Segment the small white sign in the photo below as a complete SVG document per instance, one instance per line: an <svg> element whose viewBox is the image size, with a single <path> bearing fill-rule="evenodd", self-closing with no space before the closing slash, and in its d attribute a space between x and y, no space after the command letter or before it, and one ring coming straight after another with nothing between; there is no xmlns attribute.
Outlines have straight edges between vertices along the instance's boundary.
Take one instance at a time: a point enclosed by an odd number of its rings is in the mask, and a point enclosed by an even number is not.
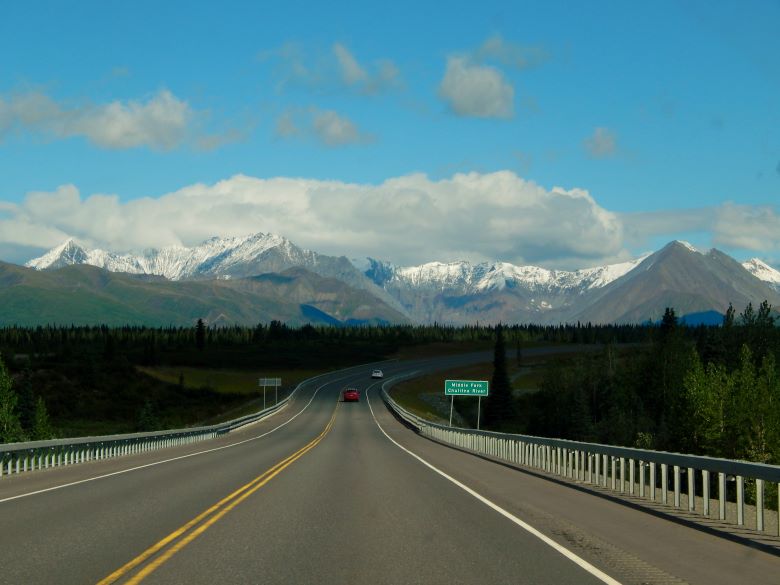
<svg viewBox="0 0 780 585"><path fill-rule="evenodd" d="M258 382L258 386L269 387L267 386L276 387L281 386L281 378L260 378Z"/></svg>

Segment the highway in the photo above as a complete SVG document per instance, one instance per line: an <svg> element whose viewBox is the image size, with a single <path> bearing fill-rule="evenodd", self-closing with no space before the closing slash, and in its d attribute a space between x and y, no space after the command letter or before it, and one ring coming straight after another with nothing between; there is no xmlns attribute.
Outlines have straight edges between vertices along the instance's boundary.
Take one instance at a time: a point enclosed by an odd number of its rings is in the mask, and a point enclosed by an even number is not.
<svg viewBox="0 0 780 585"><path fill-rule="evenodd" d="M0 480L0 584L160 583L487 584L693 583L780 583L779 557L539 476L482 459L424 439L397 421L379 398L379 381L369 379L370 366L333 373L305 385L286 409L264 421L215 440L138 455L7 477ZM383 366L386 378L486 358L472 355L415 362L396 362ZM345 385L362 389L360 403L338 402Z"/></svg>

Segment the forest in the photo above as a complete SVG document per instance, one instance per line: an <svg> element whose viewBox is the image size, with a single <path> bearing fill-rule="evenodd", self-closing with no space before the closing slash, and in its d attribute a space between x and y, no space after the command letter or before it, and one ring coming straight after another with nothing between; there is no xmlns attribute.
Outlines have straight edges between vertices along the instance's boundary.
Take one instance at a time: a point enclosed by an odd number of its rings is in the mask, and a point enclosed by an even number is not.
<svg viewBox="0 0 780 585"><path fill-rule="evenodd" d="M295 328L278 321L247 327L207 327L201 320L195 327L0 327L0 442L178 427L196 424L247 401L247 396L218 392L208 386L189 388L149 377L140 369L150 366L258 370L267 366L327 370L391 358L404 349L407 356L428 345L462 351L494 348L499 337L504 359L522 359L522 348L534 344L599 344L600 349L560 360L547 370L538 391L515 397L501 391L501 371L496 372L485 411L487 428L529 434L776 463L780 461L780 380L776 358L780 349L780 336L770 304L764 302L755 311L751 304L738 314L729 306L721 326L685 326L669 307L660 323L603 326L582 323L553 326L524 325L474 326L422 325L341 327L308 325Z"/></svg>
<svg viewBox="0 0 780 585"><path fill-rule="evenodd" d="M564 361L547 370L538 392L523 396L511 405L511 411L495 425L504 429L535 435L642 448L680 452L776 464L780 463L780 376L776 357L780 348L780 330L776 327L771 306L764 301L756 311L750 304L739 315L729 306L722 326L690 328L680 324L672 308L668 308L660 324L647 328L648 340L636 347L624 347L608 342L602 350Z"/></svg>

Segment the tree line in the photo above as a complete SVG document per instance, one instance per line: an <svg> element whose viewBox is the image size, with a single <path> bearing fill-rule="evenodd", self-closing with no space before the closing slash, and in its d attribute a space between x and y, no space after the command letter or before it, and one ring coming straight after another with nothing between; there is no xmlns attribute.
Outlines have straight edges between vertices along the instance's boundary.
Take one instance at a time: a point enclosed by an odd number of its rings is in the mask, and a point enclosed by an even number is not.
<svg viewBox="0 0 780 585"><path fill-rule="evenodd" d="M756 311L751 303L738 316L730 305L721 326L688 328L680 324L672 308L667 309L659 325L648 327L648 344L628 349L609 343L600 351L560 361L546 372L539 391L516 399L511 420L505 418L501 424L516 431L543 436L780 464L780 369L776 357L780 348L780 333L770 306L765 300Z"/></svg>

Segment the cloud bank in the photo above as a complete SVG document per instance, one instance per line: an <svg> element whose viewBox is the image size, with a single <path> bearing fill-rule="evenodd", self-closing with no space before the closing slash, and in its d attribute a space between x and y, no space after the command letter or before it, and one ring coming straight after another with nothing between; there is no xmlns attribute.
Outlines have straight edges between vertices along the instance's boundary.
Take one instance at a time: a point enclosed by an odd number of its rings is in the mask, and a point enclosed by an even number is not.
<svg viewBox="0 0 780 585"><path fill-rule="evenodd" d="M287 178L262 179L239 175L212 185L198 184L158 197L121 202L118 196L98 194L82 197L75 185L65 185L52 192L29 193L21 204L5 204L0 211L0 244L49 248L72 236L88 245L123 251L180 244L192 245L214 235L238 235L262 231L282 234L300 245L329 254L376 257L403 264L463 258L476 261L496 258L516 262L541 262L575 258L588 265L607 255L621 254L622 226L616 215L600 207L585 190L555 188L547 190L508 171L485 174L457 174L448 179L432 180L421 173L394 178L377 185Z"/></svg>
<svg viewBox="0 0 780 585"><path fill-rule="evenodd" d="M573 269L624 260L632 256L628 249L646 250L647 242L658 237L673 239L688 233L708 233L714 245L766 254L780 252L780 214L773 208L726 204L710 208L619 214L605 209L584 189L545 188L505 170L485 174L469 173L435 181L421 173L392 178L376 185L292 178L261 179L240 174L214 184L195 184L159 197L122 202L117 195L96 194L83 197L74 185L64 185L52 192L29 192L20 204L0 203L0 248L6 260L23 261L72 237L87 245L119 252L174 245L195 245L210 237L266 232L281 234L299 245L327 254L355 257L370 256L409 266L435 260L498 260Z"/></svg>

